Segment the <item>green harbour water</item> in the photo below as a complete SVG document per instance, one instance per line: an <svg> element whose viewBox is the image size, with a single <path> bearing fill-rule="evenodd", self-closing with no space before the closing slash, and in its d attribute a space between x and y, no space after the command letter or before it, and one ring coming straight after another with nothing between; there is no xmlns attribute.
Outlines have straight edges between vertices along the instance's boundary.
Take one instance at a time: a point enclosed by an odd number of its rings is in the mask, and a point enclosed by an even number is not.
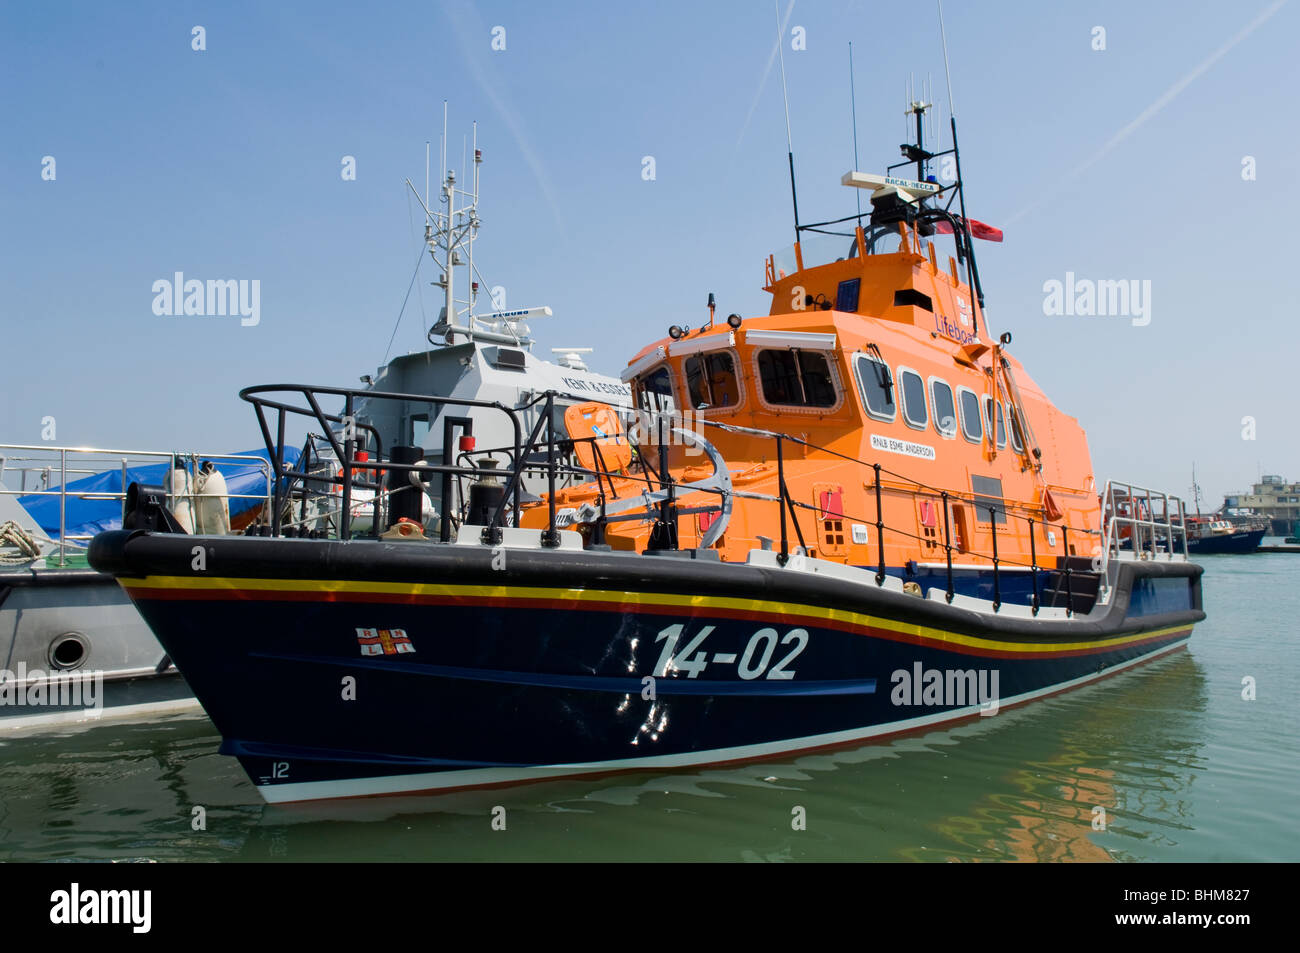
<svg viewBox="0 0 1300 953"><path fill-rule="evenodd" d="M1300 554L1203 557L1206 621L1196 627L1187 649L1102 682L947 729L852 749L722 769L650 772L418 798L386 798L281 807L265 805L234 760L217 754L219 735L202 715L174 717L150 724L110 725L0 737L0 860L11 861L1074 861L1297 861L1300 852ZM193 830L196 806L203 809L207 829ZM1255 679L1255 700L1242 698L1246 678ZM1105 809L1106 829L1094 830L1097 807ZM801 812L807 828L793 829Z"/></svg>

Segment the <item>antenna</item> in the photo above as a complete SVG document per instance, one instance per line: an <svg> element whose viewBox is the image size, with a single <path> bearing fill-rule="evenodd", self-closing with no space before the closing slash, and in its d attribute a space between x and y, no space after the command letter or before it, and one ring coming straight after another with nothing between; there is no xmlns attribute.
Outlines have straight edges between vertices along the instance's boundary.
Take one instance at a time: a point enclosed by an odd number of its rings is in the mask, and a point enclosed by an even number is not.
<svg viewBox="0 0 1300 953"><path fill-rule="evenodd" d="M469 218L468 269L469 287L467 324L474 327L474 305L476 300L478 285L474 279L473 242L478 228L477 205L479 190L479 176L481 161L481 155L477 146L477 121L473 125L473 176L472 180L473 196L469 209Z"/></svg>
<svg viewBox="0 0 1300 953"><path fill-rule="evenodd" d="M778 54L779 52L782 80L782 86L787 132L788 158L790 173L795 226L795 241L797 245L800 238L800 233L792 149L792 138L789 114L788 95L784 65L783 49L784 37L779 11L779 0L774 0L774 13L776 17Z"/></svg>
<svg viewBox="0 0 1300 953"><path fill-rule="evenodd" d="M929 138L931 151L937 150L937 139L934 119L931 119L928 124L930 133ZM933 104L932 89L933 91L932 77L928 72L927 75L924 98L927 102Z"/></svg>
<svg viewBox="0 0 1300 953"><path fill-rule="evenodd" d="M479 168L482 160L480 151L477 146L477 121L473 121L473 142L475 169L474 170L474 200L476 204L479 197Z"/></svg>
<svg viewBox="0 0 1300 953"><path fill-rule="evenodd" d="M593 347L554 347L550 349L553 354L559 355L557 362L560 366L582 371L588 371L587 365L580 355L593 353Z"/></svg>
<svg viewBox="0 0 1300 953"><path fill-rule="evenodd" d="M447 133L447 123L448 107L447 100L444 100L444 115L443 130L441 140L441 156L440 189L442 184L446 179L446 155ZM450 224L450 214L447 222Z"/></svg>
<svg viewBox="0 0 1300 953"><path fill-rule="evenodd" d="M967 266L968 282L977 300L980 312L984 311L985 301L977 267L969 223L965 206L964 184L962 179L955 113L955 103L952 93L951 79L942 9L942 0L936 0L938 9L945 65L945 74L949 96L950 128L952 139L952 150L956 174L956 186L967 254Z"/></svg>
<svg viewBox="0 0 1300 953"><path fill-rule="evenodd" d="M943 51L945 67L945 73L949 99L949 103L950 117L955 117L955 103L953 96L951 82L951 78L942 9L942 0L937 0L939 17L941 32L941 39Z"/></svg>
<svg viewBox="0 0 1300 953"><path fill-rule="evenodd" d="M849 41L850 81L852 121L854 148L854 171L859 168L859 159L856 116L856 106L854 72L852 41ZM861 228L861 190L855 190L855 197L857 201L858 225Z"/></svg>

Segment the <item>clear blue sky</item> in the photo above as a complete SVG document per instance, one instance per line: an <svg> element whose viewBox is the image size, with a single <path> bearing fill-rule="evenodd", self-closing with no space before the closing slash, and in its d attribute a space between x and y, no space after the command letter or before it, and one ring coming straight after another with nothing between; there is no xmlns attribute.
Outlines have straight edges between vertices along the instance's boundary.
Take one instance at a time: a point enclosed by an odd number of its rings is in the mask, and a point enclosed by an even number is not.
<svg viewBox="0 0 1300 953"><path fill-rule="evenodd" d="M423 181L425 140L437 146L444 98L450 102L452 165L475 118L483 153L483 231L475 252L489 282L506 286L509 306L551 305L556 317L534 325L542 346L595 346L592 368L616 374L633 352L674 323L699 323L710 290L723 312L764 313L763 258L791 241L785 133L770 3L11 4L0 12L0 442L39 442L42 416L56 416L58 443L220 451L259 444L251 410L234 396L241 386L287 380L353 384L382 361L420 246L419 223L402 180ZM1013 348L1055 401L1087 428L1099 477L1117 476L1186 493L1194 460L1209 499L1252 482L1260 469L1300 480L1296 385L1300 364L1294 292L1300 139L1294 105L1300 86L1300 4L1284 4L1243 37L1271 2L950 2L944 7L971 214L1006 229L1006 243L980 245L991 329L1014 332ZM875 172L898 157L906 76L930 76L947 109L934 5L799 1L789 18L806 32L806 51L785 50L801 211L806 221L847 214L854 195L837 183L852 162L847 42L854 41L861 168ZM1127 318L1043 316L1043 283L1066 275L1152 281L1151 324L1135 328ZM152 284L179 271L192 278L261 280L261 324L243 328L236 317L155 317ZM422 346L420 298L413 294L393 347L399 352ZM423 286L424 322L436 315L436 289ZM340 178L342 156L356 156L357 181ZM206 51L191 50L192 26L206 28ZM1242 180L1242 157L1255 156L1257 180ZM506 51L492 51L492 29L506 27ZM656 180L641 179L644 155L656 157ZM1241 439L1244 416L1256 418L1257 440ZM45 155L56 157L56 180L40 177ZM1106 28L1106 50L1092 50L1094 26Z"/></svg>

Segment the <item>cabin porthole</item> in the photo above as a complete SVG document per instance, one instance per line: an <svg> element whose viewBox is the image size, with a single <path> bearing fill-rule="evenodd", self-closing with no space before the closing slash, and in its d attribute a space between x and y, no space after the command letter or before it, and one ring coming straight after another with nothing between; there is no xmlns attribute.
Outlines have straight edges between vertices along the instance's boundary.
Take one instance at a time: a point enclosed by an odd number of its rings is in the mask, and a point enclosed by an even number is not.
<svg viewBox="0 0 1300 953"><path fill-rule="evenodd" d="M76 669L83 665L88 655L89 645L84 635L76 632L68 632L58 636L51 641L48 652L48 659L51 669L65 671Z"/></svg>

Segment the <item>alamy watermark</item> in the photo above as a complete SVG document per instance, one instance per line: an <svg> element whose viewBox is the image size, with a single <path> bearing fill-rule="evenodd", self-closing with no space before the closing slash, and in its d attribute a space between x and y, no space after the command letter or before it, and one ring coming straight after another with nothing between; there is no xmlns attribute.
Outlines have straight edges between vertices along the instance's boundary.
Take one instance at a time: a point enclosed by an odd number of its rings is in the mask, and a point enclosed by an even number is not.
<svg viewBox="0 0 1300 953"><path fill-rule="evenodd" d="M49 917L51 923L57 925L128 925L137 934L150 932L152 891L148 889L130 889L108 890L83 889L79 883L73 881L67 890L56 890L50 894L51 907Z"/></svg>
<svg viewBox="0 0 1300 953"><path fill-rule="evenodd" d="M1132 317L1132 326L1147 326L1151 319L1151 279L1077 279L1073 271L1067 271L1063 282L1056 279L1048 279L1041 287L1044 293L1043 312L1046 316L1113 316Z"/></svg>
<svg viewBox="0 0 1300 953"><path fill-rule="evenodd" d="M627 436L633 445L645 448L662 444L668 446L682 446L686 456L702 455L704 451L696 436L708 439L705 415L690 410L661 412L650 412L621 406L620 410L626 418L625 425Z"/></svg>
<svg viewBox="0 0 1300 953"><path fill-rule="evenodd" d="M241 316L241 326L250 327L260 324L260 279L229 279L213 280L185 279L182 272L175 272L173 280L159 279L153 282L152 289L155 296L152 305L153 314L160 316Z"/></svg>
<svg viewBox="0 0 1300 953"><path fill-rule="evenodd" d="M999 670L925 669L920 661L916 661L911 670L897 669L891 675L891 703L898 706L965 707L977 704L981 706L980 716L996 715L999 708Z"/></svg>
<svg viewBox="0 0 1300 953"><path fill-rule="evenodd" d="M56 671L47 673L39 669L28 670L25 662L19 662L16 671L0 668L0 707L79 707L99 711L103 706L103 674L102 670L69 672Z"/></svg>

